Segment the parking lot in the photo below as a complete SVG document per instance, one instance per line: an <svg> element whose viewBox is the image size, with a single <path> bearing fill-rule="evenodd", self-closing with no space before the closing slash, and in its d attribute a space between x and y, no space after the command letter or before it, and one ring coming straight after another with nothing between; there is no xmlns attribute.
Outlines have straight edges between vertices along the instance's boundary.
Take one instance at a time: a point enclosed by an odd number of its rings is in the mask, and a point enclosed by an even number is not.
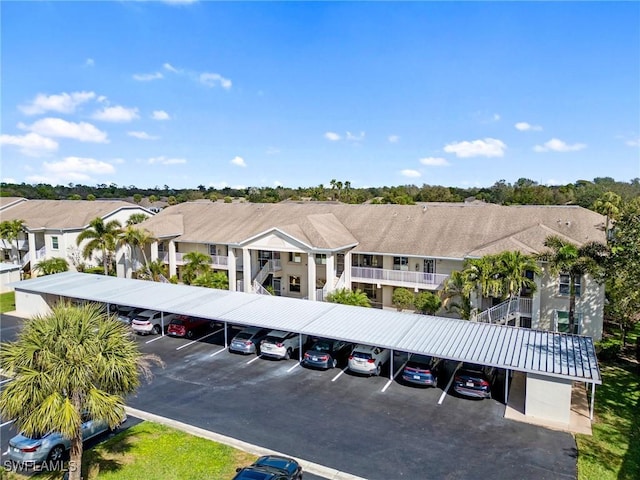
<svg viewBox="0 0 640 480"><path fill-rule="evenodd" d="M152 383L143 386L128 402L131 406L366 478L375 479L404 478L443 478L460 479L477 477L538 479L576 478L576 449L572 435L503 419L503 385L500 380L494 388L495 396L490 400L473 400L443 393L450 377L441 375L439 388L410 387L389 379L388 368L381 377L355 376L339 368L325 371L311 370L301 367L296 360L278 361L229 353L224 347L224 330L217 328L195 341L164 336L135 336L142 351L159 355L167 365L157 371ZM3 319L1 340L6 341L14 331L13 322ZM393 360L396 372L403 364L407 355L398 353ZM238 329L228 329L229 341Z"/></svg>

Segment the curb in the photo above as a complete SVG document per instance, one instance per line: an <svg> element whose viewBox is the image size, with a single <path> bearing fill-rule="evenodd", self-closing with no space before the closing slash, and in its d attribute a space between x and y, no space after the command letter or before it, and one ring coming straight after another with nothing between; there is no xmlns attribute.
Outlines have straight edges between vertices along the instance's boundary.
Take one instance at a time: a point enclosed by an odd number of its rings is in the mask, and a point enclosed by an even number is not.
<svg viewBox="0 0 640 480"><path fill-rule="evenodd" d="M196 436L221 443L257 456L268 455L279 455L289 457L292 455L286 454L252 444L227 436L164 417L127 406L125 410L127 414L141 419L151 421L177 429ZM303 467L303 470L312 474L321 476L329 480L367 480L364 478L308 461L298 459L298 463Z"/></svg>

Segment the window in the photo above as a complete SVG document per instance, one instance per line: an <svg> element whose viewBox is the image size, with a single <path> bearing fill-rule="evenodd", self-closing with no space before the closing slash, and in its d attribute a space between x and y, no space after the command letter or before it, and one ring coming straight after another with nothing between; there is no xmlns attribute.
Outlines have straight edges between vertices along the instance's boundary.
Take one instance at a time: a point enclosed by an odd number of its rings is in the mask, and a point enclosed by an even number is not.
<svg viewBox="0 0 640 480"><path fill-rule="evenodd" d="M570 274L560 274L559 279L559 295L570 295ZM575 278L575 295L580 297L581 291L581 277L577 276Z"/></svg>
<svg viewBox="0 0 640 480"><path fill-rule="evenodd" d="M433 274L436 270L435 259L424 259L424 272Z"/></svg>
<svg viewBox="0 0 640 480"><path fill-rule="evenodd" d="M298 276L289 276L289 291L292 292L300 292L301 290L300 277Z"/></svg>
<svg viewBox="0 0 640 480"><path fill-rule="evenodd" d="M59 248L59 240L57 236L53 236L51 237L52 243L52 249L54 250L58 250Z"/></svg>
<svg viewBox="0 0 640 480"><path fill-rule="evenodd" d="M408 270L408 257L394 257L394 261L393 268L395 270Z"/></svg>
<svg viewBox="0 0 640 480"><path fill-rule="evenodd" d="M209 255L215 256L216 254L217 256L216 245L211 244L209 246Z"/></svg>
<svg viewBox="0 0 640 480"><path fill-rule="evenodd" d="M167 251L165 243L161 242L162 243L158 243L158 252L161 253L165 253Z"/></svg>
<svg viewBox="0 0 640 480"><path fill-rule="evenodd" d="M301 257L301 253L297 252L290 252L289 255L289 262L294 263L301 263L302 259Z"/></svg>
<svg viewBox="0 0 640 480"><path fill-rule="evenodd" d="M325 254L315 254L315 260L316 264L321 265L326 265L327 255Z"/></svg>
<svg viewBox="0 0 640 480"><path fill-rule="evenodd" d="M569 311L556 311L556 331L563 333L571 333L578 334L580 331L582 323L582 312L574 312L574 331L572 332L569 331Z"/></svg>

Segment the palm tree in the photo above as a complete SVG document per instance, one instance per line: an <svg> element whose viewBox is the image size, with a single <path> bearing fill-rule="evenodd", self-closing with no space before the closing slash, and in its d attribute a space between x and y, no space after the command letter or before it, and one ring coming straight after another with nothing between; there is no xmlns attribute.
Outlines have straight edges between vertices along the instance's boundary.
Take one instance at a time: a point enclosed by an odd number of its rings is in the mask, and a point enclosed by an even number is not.
<svg viewBox="0 0 640 480"><path fill-rule="evenodd" d="M148 268L148 263L145 251L145 246L154 240L151 234L147 230L135 227L134 224L129 224L119 233L117 241L118 245L125 245L128 247L132 260L132 264L137 258L136 252L138 248L142 253L144 261L144 269Z"/></svg>
<svg viewBox="0 0 640 480"><path fill-rule="evenodd" d="M183 255L183 259L187 262L183 268L183 279L184 283L189 284L198 276L204 274L210 270L209 264L211 264L212 258L208 255L201 252L194 251Z"/></svg>
<svg viewBox="0 0 640 480"><path fill-rule="evenodd" d="M48 314L36 317L25 324L16 341L3 344L0 350L0 368L14 379L4 386L0 394L0 411L5 418L13 418L18 429L31 436L39 432L57 431L71 441L70 460L81 466L83 451L81 423L83 414L92 419L105 422L112 428L118 427L124 416L125 398L136 390L140 383L140 377L151 379L151 365L162 363L157 356L142 355L123 324L104 315L97 303L78 306L60 303ZM80 480L81 471L70 471L70 480Z"/></svg>
<svg viewBox="0 0 640 480"><path fill-rule="evenodd" d="M24 231L24 221L19 219L12 220L8 220L0 222L0 238L4 239L10 243L15 242L16 250L17 254L18 264L21 264L21 257L18 240L19 240L20 233Z"/></svg>
<svg viewBox="0 0 640 480"><path fill-rule="evenodd" d="M144 213L133 213L126 222L126 225L134 225L142 222L148 218L150 216Z"/></svg>
<svg viewBox="0 0 640 480"><path fill-rule="evenodd" d="M469 259L465 261L465 267L463 271L464 280L470 285L474 285L473 289L483 297L502 297L502 283L499 274L499 270L496 264L497 260L496 256L488 255L480 258Z"/></svg>
<svg viewBox="0 0 640 480"><path fill-rule="evenodd" d="M208 271L196 277L191 283L191 285L225 290L229 290L229 280L227 274L224 272L215 272L210 269Z"/></svg>
<svg viewBox="0 0 640 480"><path fill-rule="evenodd" d="M363 291L359 289L355 291L348 289L340 289L329 293L326 297L326 301L329 302L341 304L365 307L371 307L371 301Z"/></svg>
<svg viewBox="0 0 640 480"><path fill-rule="evenodd" d="M448 312L457 312L460 318L468 320L470 318L472 310L471 299L471 294L475 289L475 283L469 282L465 275L462 271L453 271L444 284L442 305ZM459 299L459 301L454 300Z"/></svg>
<svg viewBox="0 0 640 480"><path fill-rule="evenodd" d="M537 255L537 259L547 264L551 273L555 275L564 274L569 275L569 308L568 317L570 333L574 333L575 326L576 281L584 275L588 274L597 279L603 274L603 265L608 253L607 247L599 242L591 242L578 246L557 236L553 235L546 238L544 245L548 250Z"/></svg>
<svg viewBox="0 0 640 480"><path fill-rule="evenodd" d="M89 223L90 227L80 233L76 242L79 247L84 240L89 240L83 248L83 256L87 259L91 258L95 250L101 250L104 270L104 275L108 275L108 254L115 250L117 238L121 228L120 222L116 220L112 220L105 224L103 218L97 217Z"/></svg>
<svg viewBox="0 0 640 480"><path fill-rule="evenodd" d="M143 279L158 282L167 281L166 277L168 276L168 268L162 259L157 259L146 264L147 269L146 272L142 273L139 278Z"/></svg>
<svg viewBox="0 0 640 480"><path fill-rule="evenodd" d="M621 197L614 192L608 191L595 201L593 205L594 210L599 213L606 216L606 221L605 232L609 231L610 220L615 220L619 217L621 204L622 202Z"/></svg>
<svg viewBox="0 0 640 480"><path fill-rule="evenodd" d="M69 265L66 259L61 257L53 257L41 260L35 265L35 269L41 272L43 276L48 275L64 272L69 270Z"/></svg>
<svg viewBox="0 0 640 480"><path fill-rule="evenodd" d="M502 281L502 296L509 296L509 298L520 294L524 287L534 292L536 288L535 281L526 276L528 271L538 275L542 272L534 256L525 255L518 251L507 251L497 255L497 263Z"/></svg>

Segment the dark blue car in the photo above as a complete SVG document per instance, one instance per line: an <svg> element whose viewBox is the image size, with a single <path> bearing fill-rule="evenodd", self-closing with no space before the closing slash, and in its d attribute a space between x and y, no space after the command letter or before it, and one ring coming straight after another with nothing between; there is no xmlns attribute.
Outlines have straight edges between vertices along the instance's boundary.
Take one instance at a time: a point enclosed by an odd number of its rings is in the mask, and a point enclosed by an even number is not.
<svg viewBox="0 0 640 480"><path fill-rule="evenodd" d="M404 382L420 385L437 387L438 381L439 359L429 356L412 354L402 371L402 378Z"/></svg>
<svg viewBox="0 0 640 480"><path fill-rule="evenodd" d="M261 457L250 466L236 469L237 474L232 480L302 480L302 467L295 460L285 457L273 455Z"/></svg>

